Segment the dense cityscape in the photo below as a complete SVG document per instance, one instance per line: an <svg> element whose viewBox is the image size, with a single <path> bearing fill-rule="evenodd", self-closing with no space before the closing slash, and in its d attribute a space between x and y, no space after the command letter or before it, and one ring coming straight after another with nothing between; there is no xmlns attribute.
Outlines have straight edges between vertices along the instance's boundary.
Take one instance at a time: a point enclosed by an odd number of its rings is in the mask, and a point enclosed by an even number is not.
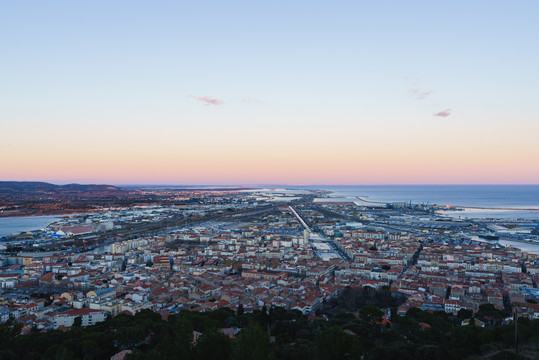
<svg viewBox="0 0 539 360"><path fill-rule="evenodd" d="M539 155L537 103L539 92L538 1L296 1L32 0L2 2L0 23L0 360L539 360Z"/></svg>
<svg viewBox="0 0 539 360"><path fill-rule="evenodd" d="M341 311L343 295L350 289L371 289L375 291L389 291L395 303L390 306L379 306L382 321L390 323L395 316L405 316L412 309L445 313L452 316L466 315L461 325L472 322L479 327L513 323L515 313L520 318L539 319L539 257L513 246L502 246L496 239L511 238L514 244L539 242L538 223L531 220L464 219L446 216L443 211L451 206L402 203L375 203L335 200L327 191L271 189L183 189L155 188L135 190L154 199L154 204L126 206L94 205L89 212L65 214L45 228L2 237L0 265L1 302L0 313L3 322L17 321L21 334L71 329L78 322L81 327L91 326L122 314L133 316L145 310L156 312L163 320L187 311L210 312L227 309L233 314L259 312L276 307L325 320ZM500 318L473 319L486 303L506 315ZM242 330L238 323L223 330L233 338ZM136 347L118 349L128 353Z"/></svg>

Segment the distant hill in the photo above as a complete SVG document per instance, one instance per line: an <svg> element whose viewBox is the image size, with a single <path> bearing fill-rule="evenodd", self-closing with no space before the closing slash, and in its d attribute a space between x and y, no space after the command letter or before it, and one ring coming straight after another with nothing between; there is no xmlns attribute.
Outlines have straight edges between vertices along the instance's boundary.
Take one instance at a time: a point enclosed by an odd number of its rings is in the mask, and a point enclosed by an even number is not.
<svg viewBox="0 0 539 360"><path fill-rule="evenodd" d="M126 190L121 188L109 185L97 185L93 184L87 185L76 184L56 185L44 182L9 181L0 181L0 194L24 194L28 195L31 194L50 193L57 194L78 192L89 193L113 194L126 193Z"/></svg>

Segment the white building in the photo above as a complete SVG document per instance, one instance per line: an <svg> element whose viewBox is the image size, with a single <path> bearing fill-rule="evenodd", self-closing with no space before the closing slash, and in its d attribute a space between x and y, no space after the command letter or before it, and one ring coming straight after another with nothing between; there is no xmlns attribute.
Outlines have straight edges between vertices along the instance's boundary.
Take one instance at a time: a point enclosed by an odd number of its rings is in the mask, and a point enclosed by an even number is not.
<svg viewBox="0 0 539 360"><path fill-rule="evenodd" d="M82 321L81 324L83 327L93 325L99 322L103 322L105 319L105 312L101 310L91 309L73 309L56 315L55 324L55 328L58 328L60 326L71 327L77 317L80 317Z"/></svg>

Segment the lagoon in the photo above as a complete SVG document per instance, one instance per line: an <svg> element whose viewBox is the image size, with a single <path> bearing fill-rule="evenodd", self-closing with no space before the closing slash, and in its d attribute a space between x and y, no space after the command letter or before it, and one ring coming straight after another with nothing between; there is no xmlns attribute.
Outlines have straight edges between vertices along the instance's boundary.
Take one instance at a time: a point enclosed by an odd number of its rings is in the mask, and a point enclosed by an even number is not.
<svg viewBox="0 0 539 360"><path fill-rule="evenodd" d="M52 223L59 220L61 216L55 215L51 216L39 216L17 217L12 217L0 218L0 238L6 236L12 235L16 235L22 232L29 231L38 230L42 229L46 227Z"/></svg>

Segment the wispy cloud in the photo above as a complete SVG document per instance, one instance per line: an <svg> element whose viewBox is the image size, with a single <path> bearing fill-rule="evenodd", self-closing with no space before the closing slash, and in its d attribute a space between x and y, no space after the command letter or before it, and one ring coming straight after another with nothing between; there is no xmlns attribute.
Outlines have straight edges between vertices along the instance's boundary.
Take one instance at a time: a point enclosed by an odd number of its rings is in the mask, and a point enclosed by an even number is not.
<svg viewBox="0 0 539 360"><path fill-rule="evenodd" d="M449 117L451 115L452 109L448 109L441 111L432 115L439 117Z"/></svg>
<svg viewBox="0 0 539 360"><path fill-rule="evenodd" d="M206 104L207 105L220 105L224 104L224 101L219 99L214 98L207 96L199 96L187 95L187 97L196 98L196 100L200 101Z"/></svg>
<svg viewBox="0 0 539 360"><path fill-rule="evenodd" d="M422 100L426 98L433 93L434 93L434 90L424 91L422 91L418 89L414 89L410 91L417 100Z"/></svg>
<svg viewBox="0 0 539 360"><path fill-rule="evenodd" d="M197 101L201 101L208 105L221 105L225 102L222 100L206 96L201 96L203 97L197 97Z"/></svg>

